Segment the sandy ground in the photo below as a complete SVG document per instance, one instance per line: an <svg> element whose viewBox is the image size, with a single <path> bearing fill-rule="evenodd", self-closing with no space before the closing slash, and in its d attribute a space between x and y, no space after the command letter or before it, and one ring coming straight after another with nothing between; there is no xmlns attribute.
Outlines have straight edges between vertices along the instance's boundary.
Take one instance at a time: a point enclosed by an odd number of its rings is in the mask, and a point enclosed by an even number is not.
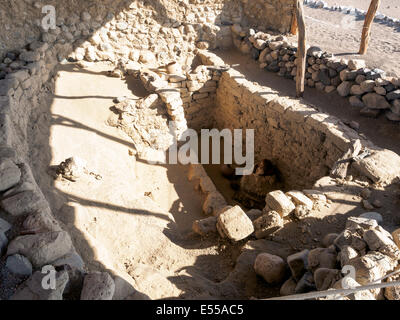
<svg viewBox="0 0 400 320"><path fill-rule="evenodd" d="M400 4L398 0L382 0L378 11L388 16L395 18L400 18ZM367 11L372 0L344 0L340 1L334 0L323 0L331 6L336 5L345 6L349 6L363 10Z"/></svg>
<svg viewBox="0 0 400 320"><path fill-rule="evenodd" d="M323 49L340 57L349 59L354 58L360 58L367 61L367 65L371 68L379 68L386 71L388 75L400 75L400 67L398 63L400 60L400 52L399 48L400 38L400 32L392 27L382 24L374 23L372 28L370 45L367 54L363 56L357 54L359 49L362 30L364 21L353 16L321 9L312 8L305 6L306 25L307 33L307 44L318 46ZM391 13L393 8L399 7L393 11L400 19L400 4L395 1L383 1L383 8L389 6L392 8L388 10ZM368 1L341 1L342 5L350 5L356 3ZM296 35L291 38L296 41ZM335 1L331 1L333 5Z"/></svg>

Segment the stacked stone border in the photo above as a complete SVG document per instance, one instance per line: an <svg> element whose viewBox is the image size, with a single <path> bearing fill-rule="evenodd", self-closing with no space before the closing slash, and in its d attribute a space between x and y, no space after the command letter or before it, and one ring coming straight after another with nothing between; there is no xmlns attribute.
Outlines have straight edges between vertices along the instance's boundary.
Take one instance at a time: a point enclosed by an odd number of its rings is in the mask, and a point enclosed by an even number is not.
<svg viewBox="0 0 400 320"><path fill-rule="evenodd" d="M359 108L361 115L375 118L383 112L388 120L398 122L400 121L400 78L386 76L384 71L379 69L369 69L363 60L353 60L339 59L317 47L310 47L307 52L306 85L327 93L337 92L340 96L348 98L351 105ZM297 46L288 42L285 36L276 36L263 32L258 32L252 29L244 28L238 24L232 27L234 45L245 55L249 55L260 64L260 68L276 73L280 76L295 80L297 67Z"/></svg>

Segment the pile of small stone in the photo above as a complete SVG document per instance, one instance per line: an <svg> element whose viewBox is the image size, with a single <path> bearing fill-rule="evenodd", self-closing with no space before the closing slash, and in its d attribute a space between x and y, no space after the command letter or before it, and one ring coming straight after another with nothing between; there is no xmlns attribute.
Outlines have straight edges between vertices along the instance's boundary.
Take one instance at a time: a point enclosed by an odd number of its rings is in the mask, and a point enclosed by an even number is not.
<svg viewBox="0 0 400 320"><path fill-rule="evenodd" d="M311 47L307 50L306 71L306 82L307 86L316 88L327 93L336 92L343 97L348 97L351 105L360 109L360 114L369 117L377 117L383 110L388 120L400 122L400 79L396 77L387 77L384 71L379 69L369 69L363 60L352 59L354 60L339 59L317 47ZM282 35L276 36L263 32L257 32L252 29L244 28L239 25L233 25L232 29L234 45L244 54L249 55L260 63L260 68L276 73L280 76L295 80L297 69L297 50L296 45L292 44Z"/></svg>
<svg viewBox="0 0 400 320"><path fill-rule="evenodd" d="M339 234L329 234L325 236L322 247L311 250L306 249L287 257L286 261L280 257L266 253L262 253L257 256L254 267L257 274L263 277L265 281L271 284L283 284L280 291L282 296L332 289L340 289L370 284L381 279L398 268L398 263L400 259L400 228L391 234L378 224L382 217L376 213L366 213L358 217L349 217L344 231ZM391 287L383 290L377 289L366 291L362 291L352 294L344 299L358 300L372 300L379 299L400 300L400 287ZM348 272L349 266L355 268L355 278L345 277L341 270ZM396 275L390 280L399 279L400 275ZM334 296L335 300L344 298L339 296ZM291 278L286 278L289 273Z"/></svg>

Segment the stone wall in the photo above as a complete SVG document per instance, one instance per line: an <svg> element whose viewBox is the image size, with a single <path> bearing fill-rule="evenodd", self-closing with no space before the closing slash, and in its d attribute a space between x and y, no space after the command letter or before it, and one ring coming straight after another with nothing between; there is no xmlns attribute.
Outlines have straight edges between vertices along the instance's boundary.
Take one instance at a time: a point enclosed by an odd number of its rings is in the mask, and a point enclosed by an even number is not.
<svg viewBox="0 0 400 320"><path fill-rule="evenodd" d="M328 93L337 92L340 96L348 98L351 105L360 109L360 114L369 117L376 117L384 111L387 120L400 122L400 77L386 77L384 70L368 68L363 60L348 60L335 57L317 47L310 47L307 52L306 85ZM288 42L284 36L276 36L263 32L258 32L235 24L232 28L234 33L233 40L234 44L243 54L250 55L259 63L261 68L271 72L276 72L280 76L295 80L297 69L297 45Z"/></svg>
<svg viewBox="0 0 400 320"><path fill-rule="evenodd" d="M267 30L269 29L283 33L291 31L290 30L293 17L293 12L295 4L295 0L241 0L243 8L243 13L249 27L257 27L261 30Z"/></svg>

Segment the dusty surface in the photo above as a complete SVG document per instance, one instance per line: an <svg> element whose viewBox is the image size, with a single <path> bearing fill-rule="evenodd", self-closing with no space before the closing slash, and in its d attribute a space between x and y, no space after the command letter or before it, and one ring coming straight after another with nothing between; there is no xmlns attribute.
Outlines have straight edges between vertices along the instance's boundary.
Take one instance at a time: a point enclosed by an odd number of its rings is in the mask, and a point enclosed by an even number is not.
<svg viewBox="0 0 400 320"><path fill-rule="evenodd" d="M51 107L44 105L33 121L31 157L35 174L39 184L53 208L54 213L72 235L77 249L82 256L90 270L105 268L122 272L128 272L136 278L135 287L152 298L183 297L192 298L199 294L219 296L213 281L219 281L226 277L235 258L235 248L220 252L217 241L202 241L190 233L193 220L202 218L200 195L196 193L187 179L187 169L182 166L162 166L143 163L128 154L134 148L129 137L123 135L121 130L107 126L106 121L109 116L113 98L119 96L133 97L131 89L138 96L145 94L137 82L124 83L119 79L105 77L102 73L110 68L105 65L97 66L89 70L77 69L72 65L65 65L60 68L54 96L50 101ZM88 175L74 183L67 180L54 180L49 173L49 166L54 166L72 155L86 160L89 171L102 176L101 180L95 179L94 175ZM196 286L202 286L201 292L196 292Z"/></svg>
<svg viewBox="0 0 400 320"><path fill-rule="evenodd" d="M334 54L335 56L349 59L354 58L361 58L365 60L370 68L378 68L386 71L388 75L400 75L400 69L397 62L400 60L400 52L398 48L398 44L400 40L400 30L394 28L380 23L374 23L372 27L369 49L366 55L362 56L357 54L359 49L362 30L364 21L354 16L345 14L339 12L313 8L305 6L307 41L309 45L315 45L320 47L324 50ZM400 18L400 5L395 1L383 1L380 12L396 18ZM347 0L349 1L341 1L339 5L350 5L365 10L370 1ZM327 1L332 5L339 1ZM295 35L292 39L296 39Z"/></svg>

